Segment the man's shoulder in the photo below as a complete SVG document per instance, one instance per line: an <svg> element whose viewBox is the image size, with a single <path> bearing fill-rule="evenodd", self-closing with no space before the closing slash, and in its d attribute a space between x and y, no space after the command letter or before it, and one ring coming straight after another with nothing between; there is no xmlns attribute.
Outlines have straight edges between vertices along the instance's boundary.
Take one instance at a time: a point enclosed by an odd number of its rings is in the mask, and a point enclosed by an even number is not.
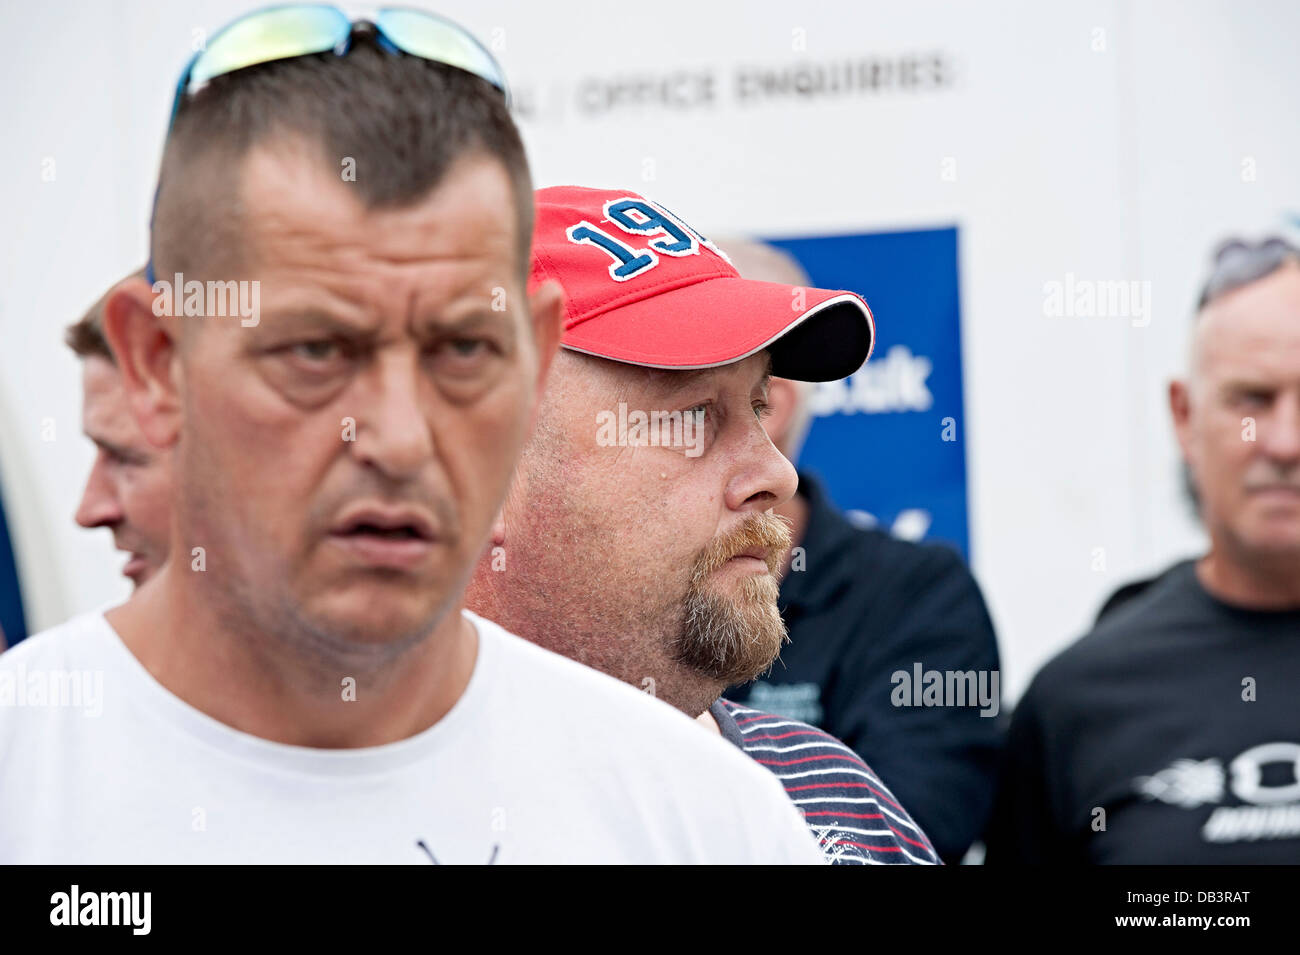
<svg viewBox="0 0 1300 955"><path fill-rule="evenodd" d="M838 749L840 757L850 764L870 771L860 756L835 736L811 724L782 715L765 711L727 699L723 698L719 701L733 719L739 729L745 750L783 748L801 743L812 743Z"/></svg>
<svg viewBox="0 0 1300 955"><path fill-rule="evenodd" d="M762 767L775 775L814 831L837 829L843 849L852 855L867 855L868 861L885 862L938 863L938 857L927 837L885 783L858 754L835 736L811 724L749 707L723 698L720 702L739 730L741 749Z"/></svg>
<svg viewBox="0 0 1300 955"><path fill-rule="evenodd" d="M1197 609L1187 598L1188 575L1193 572L1191 562L1182 561L1133 590L1131 596L1100 617L1088 631L1054 656L1038 670L1024 698L1035 706L1052 702L1054 707L1074 705L1076 696L1086 696L1096 691L1098 682L1114 677L1132 678L1141 661L1167 645L1161 636L1192 622Z"/></svg>
<svg viewBox="0 0 1300 955"><path fill-rule="evenodd" d="M491 668L499 699L508 699L517 717L529 716L525 727L516 718L514 727L542 747L564 737L563 758L581 761L588 771L604 766L617 766L620 797L650 813L660 815L690 806L694 821L729 830L738 838L762 840L745 850L750 861L818 861L814 847L797 825L798 819L776 780L735 747L673 707L610 676L538 646L488 620L465 611L498 658Z"/></svg>
<svg viewBox="0 0 1300 955"><path fill-rule="evenodd" d="M0 655L0 670L22 668L30 671L35 668L48 669L63 669L83 665L104 636L107 625L101 612L92 612L76 616L60 624L28 637Z"/></svg>
<svg viewBox="0 0 1300 955"><path fill-rule="evenodd" d="M92 716L102 712L105 672L115 666L111 645L112 632L100 612L78 616L27 638L0 656L0 750L5 750L16 742L44 739L44 731L61 726L90 731L100 721L88 720L63 721L71 708Z"/></svg>
<svg viewBox="0 0 1300 955"><path fill-rule="evenodd" d="M816 761L819 769L857 777L885 789L883 782L858 754L837 737L809 723L722 698L720 702L734 723L739 735L738 746L756 762L768 769L784 781L797 771L789 768Z"/></svg>
<svg viewBox="0 0 1300 955"><path fill-rule="evenodd" d="M645 754L647 746L668 751L681 748L710 757L721 751L725 759L733 749L703 729L695 721L668 704L609 675L534 644L491 621L465 611L484 637L491 639L500 657L497 671L507 693L545 696L547 706L537 709L539 725L552 721L569 725L578 719L586 727L584 738L610 742L617 739ZM744 769L747 761L741 759L734 763Z"/></svg>

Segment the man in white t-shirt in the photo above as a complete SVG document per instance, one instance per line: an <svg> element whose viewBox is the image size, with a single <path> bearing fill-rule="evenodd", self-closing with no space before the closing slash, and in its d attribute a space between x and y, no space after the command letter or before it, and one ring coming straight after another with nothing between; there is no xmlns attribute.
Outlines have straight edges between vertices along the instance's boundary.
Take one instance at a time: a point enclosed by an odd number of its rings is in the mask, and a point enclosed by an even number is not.
<svg viewBox="0 0 1300 955"><path fill-rule="evenodd" d="M301 55L237 69L242 39L265 32L255 27L215 35L187 72L165 152L154 219L150 277L121 283L105 304L105 325L136 420L155 447L173 449L176 473L170 559L125 605L53 628L0 658L0 863L279 862L536 863L571 862L820 862L817 849L774 778L667 706L461 611L464 585L505 492L560 334L562 302L555 286L526 291L532 196L524 155L490 59L466 69L406 54L402 34L386 35L384 49L361 30L346 54ZM275 13L277 35L293 39L293 10ZM340 156L352 162L356 175L339 177Z"/></svg>

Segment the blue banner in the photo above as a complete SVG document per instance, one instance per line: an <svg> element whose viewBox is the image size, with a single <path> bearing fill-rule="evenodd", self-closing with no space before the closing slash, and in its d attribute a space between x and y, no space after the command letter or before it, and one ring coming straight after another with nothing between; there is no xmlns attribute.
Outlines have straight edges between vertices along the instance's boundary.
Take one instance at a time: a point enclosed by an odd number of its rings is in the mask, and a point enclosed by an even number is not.
<svg viewBox="0 0 1300 955"><path fill-rule="evenodd" d="M864 296L877 322L877 339L872 358L858 373L843 381L819 384L813 400L815 419L797 464L822 479L831 498L859 524L877 524L908 540L935 539L950 543L969 559L957 228L766 240L798 258L815 287L852 290Z"/></svg>

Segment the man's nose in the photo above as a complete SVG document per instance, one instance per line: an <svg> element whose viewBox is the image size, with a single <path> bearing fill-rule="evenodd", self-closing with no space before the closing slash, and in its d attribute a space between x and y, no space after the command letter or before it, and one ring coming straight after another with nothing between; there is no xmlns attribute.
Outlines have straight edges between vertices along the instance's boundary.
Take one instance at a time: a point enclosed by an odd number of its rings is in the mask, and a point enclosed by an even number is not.
<svg viewBox="0 0 1300 955"><path fill-rule="evenodd" d="M391 479L404 480L413 477L426 465L433 453L433 441L424 406L427 399L422 390L431 386L422 379L419 348L393 349L390 353L377 355L365 378L365 389L357 416L354 452L360 460L372 465Z"/></svg>
<svg viewBox="0 0 1300 955"><path fill-rule="evenodd" d="M794 495L798 484L797 474L792 464L772 443L761 423L754 419L754 426L747 431L743 446L737 451L738 462L726 488L726 503L730 509L756 512L769 510L786 502Z"/></svg>
<svg viewBox="0 0 1300 955"><path fill-rule="evenodd" d="M108 469L101 451L96 457L75 516L76 523L87 529L118 524L123 520L123 512L112 480L108 474Z"/></svg>

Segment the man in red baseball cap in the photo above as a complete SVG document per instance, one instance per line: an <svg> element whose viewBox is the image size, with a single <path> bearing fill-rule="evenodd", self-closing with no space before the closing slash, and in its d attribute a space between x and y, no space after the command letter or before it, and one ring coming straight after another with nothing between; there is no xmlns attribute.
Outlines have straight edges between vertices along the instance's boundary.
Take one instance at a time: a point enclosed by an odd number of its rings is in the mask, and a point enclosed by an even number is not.
<svg viewBox="0 0 1300 955"><path fill-rule="evenodd" d="M788 527L771 510L794 494L797 475L761 427L770 376L832 381L857 371L871 351L875 328L868 305L856 294L742 279L722 251L666 208L629 191L560 187L537 191L531 288L553 279L565 290L564 345L552 366L534 433L467 593L468 606L528 639L649 691L738 746L777 774L834 862L937 862L924 834L863 762L843 744L812 726L725 704L721 691L769 669L787 635L777 607L777 578L790 542ZM798 768L771 753L797 745Z"/></svg>

